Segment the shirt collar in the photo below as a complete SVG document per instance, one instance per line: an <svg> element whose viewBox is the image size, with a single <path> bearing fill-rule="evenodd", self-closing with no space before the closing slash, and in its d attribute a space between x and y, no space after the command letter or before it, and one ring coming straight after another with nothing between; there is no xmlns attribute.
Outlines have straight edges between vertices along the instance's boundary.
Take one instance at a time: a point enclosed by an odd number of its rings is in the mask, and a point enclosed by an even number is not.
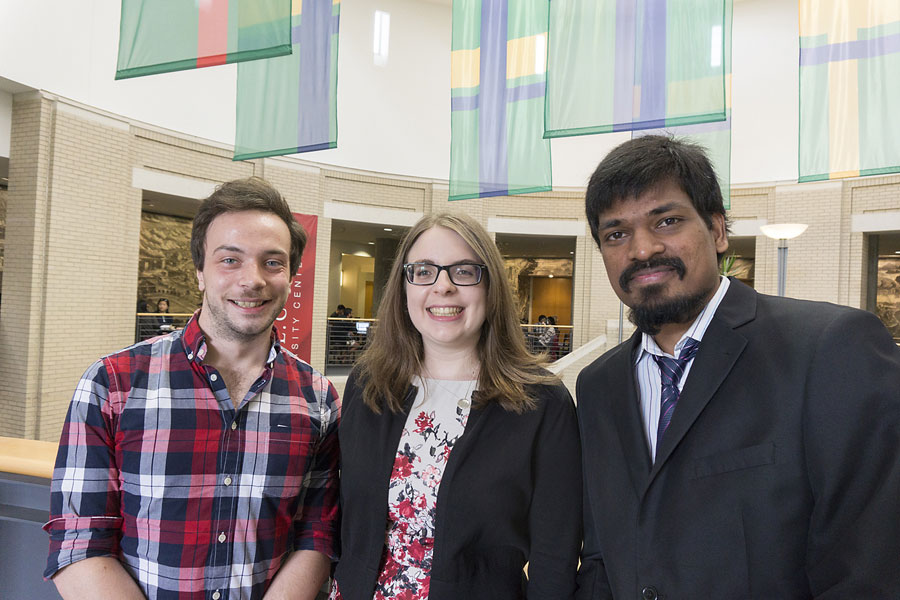
<svg viewBox="0 0 900 600"><path fill-rule="evenodd" d="M206 355L208 349L205 334L199 326L198 320L201 311L199 308L190 319L183 329L181 335L185 352L189 360L203 361ZM266 363L271 366L275 361L281 351L281 347L278 338L276 329L273 324L271 336L271 344Z"/></svg>
<svg viewBox="0 0 900 600"><path fill-rule="evenodd" d="M688 338L701 341L710 323L729 288L730 282L727 277L721 276L719 286L715 294L698 315L693 322L674 347L675 357L679 355ZM639 362L645 353L660 356L669 356L656 343L652 336L642 332L641 345L636 354L635 363Z"/></svg>

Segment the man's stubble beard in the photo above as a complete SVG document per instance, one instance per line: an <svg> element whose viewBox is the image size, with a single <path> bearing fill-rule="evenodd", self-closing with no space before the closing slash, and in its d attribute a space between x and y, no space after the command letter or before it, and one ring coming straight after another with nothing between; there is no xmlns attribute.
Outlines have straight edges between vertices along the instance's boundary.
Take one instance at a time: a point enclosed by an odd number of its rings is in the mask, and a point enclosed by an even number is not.
<svg viewBox="0 0 900 600"><path fill-rule="evenodd" d="M265 326L261 326L258 330L250 331L246 331L239 328L229 317L225 310L220 310L219 306L209 302L204 302L203 310L209 310L210 320L213 324L215 330L214 334L217 338L234 342L243 343L249 343L253 341L262 334L271 330L274 323L282 309L283 305L273 312L271 317Z"/></svg>

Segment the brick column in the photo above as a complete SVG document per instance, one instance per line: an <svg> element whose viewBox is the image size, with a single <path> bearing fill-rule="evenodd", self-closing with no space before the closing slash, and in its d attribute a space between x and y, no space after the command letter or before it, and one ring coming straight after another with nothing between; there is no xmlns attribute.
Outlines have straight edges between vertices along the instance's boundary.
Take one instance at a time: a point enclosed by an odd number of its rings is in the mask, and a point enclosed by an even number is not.
<svg viewBox="0 0 900 600"><path fill-rule="evenodd" d="M0 412L0 435L56 441L69 400L81 373L99 357L133 342L140 219L140 190L131 187L132 139L127 122L84 109L40 91L14 95L13 102L4 276L0 314Z"/></svg>
<svg viewBox="0 0 900 600"><path fill-rule="evenodd" d="M44 300L42 292L46 275L45 260L48 208L48 193L51 158L53 109L36 91L14 96L12 119L3 285L0 309L0 411L5 416L0 421L0 435L14 437L34 437L37 428L39 387L38 369Z"/></svg>

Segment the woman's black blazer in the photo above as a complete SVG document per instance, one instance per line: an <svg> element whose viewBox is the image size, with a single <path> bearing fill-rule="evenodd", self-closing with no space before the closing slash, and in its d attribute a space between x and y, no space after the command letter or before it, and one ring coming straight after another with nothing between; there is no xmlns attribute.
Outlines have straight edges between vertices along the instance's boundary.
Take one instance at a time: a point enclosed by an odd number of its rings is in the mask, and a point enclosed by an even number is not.
<svg viewBox="0 0 900 600"><path fill-rule="evenodd" d="M529 387L537 402L537 409L519 415L494 404L472 409L465 432L454 447L442 479L437 500L433 559L429 600L564 600L574 596L576 571L582 531L582 486L580 445L573 401L562 383ZM402 413L394 414L385 409L377 415L362 402L362 389L355 374L351 375L344 391L340 431L341 459L342 551L335 575L344 600L371 600L379 572L388 517L388 484L402 429L415 394L411 387ZM523 566L528 562L528 579L523 576Z"/></svg>

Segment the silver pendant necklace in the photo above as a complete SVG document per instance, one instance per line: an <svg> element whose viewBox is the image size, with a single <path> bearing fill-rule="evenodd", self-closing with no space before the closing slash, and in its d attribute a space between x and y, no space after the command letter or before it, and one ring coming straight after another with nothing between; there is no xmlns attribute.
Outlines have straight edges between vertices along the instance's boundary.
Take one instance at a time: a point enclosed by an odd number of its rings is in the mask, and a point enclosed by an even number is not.
<svg viewBox="0 0 900 600"><path fill-rule="evenodd" d="M456 403L459 408L463 410L467 410L471 407L472 403L471 397L475 390L477 383L477 379L475 374L475 370L473 370L472 377L464 394L458 398ZM449 389L444 385L443 385L439 379L431 378L435 383L451 395L455 395L454 391Z"/></svg>

